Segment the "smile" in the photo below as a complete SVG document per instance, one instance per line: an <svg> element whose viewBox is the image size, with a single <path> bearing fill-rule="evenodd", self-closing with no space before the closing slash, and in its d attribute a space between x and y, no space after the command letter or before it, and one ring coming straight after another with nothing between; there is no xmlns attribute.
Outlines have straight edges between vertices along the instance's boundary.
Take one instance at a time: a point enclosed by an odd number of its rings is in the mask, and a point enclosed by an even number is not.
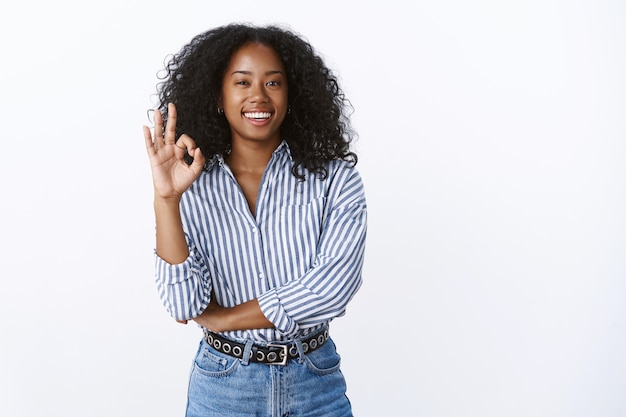
<svg viewBox="0 0 626 417"><path fill-rule="evenodd" d="M260 120L264 120L270 118L272 114L269 112L251 112L247 113L243 113L244 117L245 117L249 119Z"/></svg>

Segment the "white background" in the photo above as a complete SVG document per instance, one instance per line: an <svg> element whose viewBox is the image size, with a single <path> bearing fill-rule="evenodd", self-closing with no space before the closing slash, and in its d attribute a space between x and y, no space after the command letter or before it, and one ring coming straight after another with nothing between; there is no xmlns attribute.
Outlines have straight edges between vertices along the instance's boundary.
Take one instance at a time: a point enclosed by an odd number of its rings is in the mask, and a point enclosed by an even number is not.
<svg viewBox="0 0 626 417"><path fill-rule="evenodd" d="M360 135L357 145L371 216L363 286L344 316L333 323L332 332L340 351L356 416L509 416L626 416L626 6L620 0L543 1L307 1L101 1L12 2L0 14L1 65L0 260L0 415L10 417L182 416L188 373L200 334L196 326L175 324L160 305L153 280L153 224L151 180L141 132L164 59L205 29L233 21L286 24L306 36L338 74L356 110L353 121Z"/></svg>

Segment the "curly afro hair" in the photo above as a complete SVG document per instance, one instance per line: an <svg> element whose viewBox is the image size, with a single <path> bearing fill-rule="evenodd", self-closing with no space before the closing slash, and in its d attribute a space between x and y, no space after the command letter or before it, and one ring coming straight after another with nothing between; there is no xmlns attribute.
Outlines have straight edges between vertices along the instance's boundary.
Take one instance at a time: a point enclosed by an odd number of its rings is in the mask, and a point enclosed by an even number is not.
<svg viewBox="0 0 626 417"><path fill-rule="evenodd" d="M174 103L177 108L177 135L185 133L192 137L207 157L226 153L230 150L231 134L227 120L217 112L217 108L221 93L223 77L233 54L241 47L250 43L257 42L273 48L282 59L288 78L288 100L291 110L281 125L281 136L289 145L294 162L292 174L301 179L306 178L303 169L321 174L323 178L327 175L326 164L332 160L340 159L356 165L358 156L350 150L350 144L357 135L350 126L349 113L352 107L339 86L338 80L309 43L291 30L272 25L260 27L249 24L231 24L212 29L196 36L176 54L171 55L159 77L161 81L157 86L158 108L167 121L167 103Z"/></svg>

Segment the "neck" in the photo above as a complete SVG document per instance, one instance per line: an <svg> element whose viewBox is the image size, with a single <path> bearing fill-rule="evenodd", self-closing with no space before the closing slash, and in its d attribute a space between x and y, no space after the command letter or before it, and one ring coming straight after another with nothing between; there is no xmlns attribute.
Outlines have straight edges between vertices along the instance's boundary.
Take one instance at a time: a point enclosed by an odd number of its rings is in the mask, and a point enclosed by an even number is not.
<svg viewBox="0 0 626 417"><path fill-rule="evenodd" d="M264 171L273 153L278 146L280 142L276 143L241 143L233 141L230 154L226 156L225 160L232 169L239 171L260 172Z"/></svg>

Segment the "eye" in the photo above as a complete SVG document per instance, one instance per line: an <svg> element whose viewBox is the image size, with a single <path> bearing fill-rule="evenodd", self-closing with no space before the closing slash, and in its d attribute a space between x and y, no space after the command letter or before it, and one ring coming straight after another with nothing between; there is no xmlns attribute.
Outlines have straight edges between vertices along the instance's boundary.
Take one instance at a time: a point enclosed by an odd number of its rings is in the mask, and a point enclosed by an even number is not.
<svg viewBox="0 0 626 417"><path fill-rule="evenodd" d="M241 85L245 86L249 84L247 81L243 80L240 80L235 83L237 85Z"/></svg>
<svg viewBox="0 0 626 417"><path fill-rule="evenodd" d="M278 81L268 81L266 85L271 87L275 87L280 86L280 82Z"/></svg>

